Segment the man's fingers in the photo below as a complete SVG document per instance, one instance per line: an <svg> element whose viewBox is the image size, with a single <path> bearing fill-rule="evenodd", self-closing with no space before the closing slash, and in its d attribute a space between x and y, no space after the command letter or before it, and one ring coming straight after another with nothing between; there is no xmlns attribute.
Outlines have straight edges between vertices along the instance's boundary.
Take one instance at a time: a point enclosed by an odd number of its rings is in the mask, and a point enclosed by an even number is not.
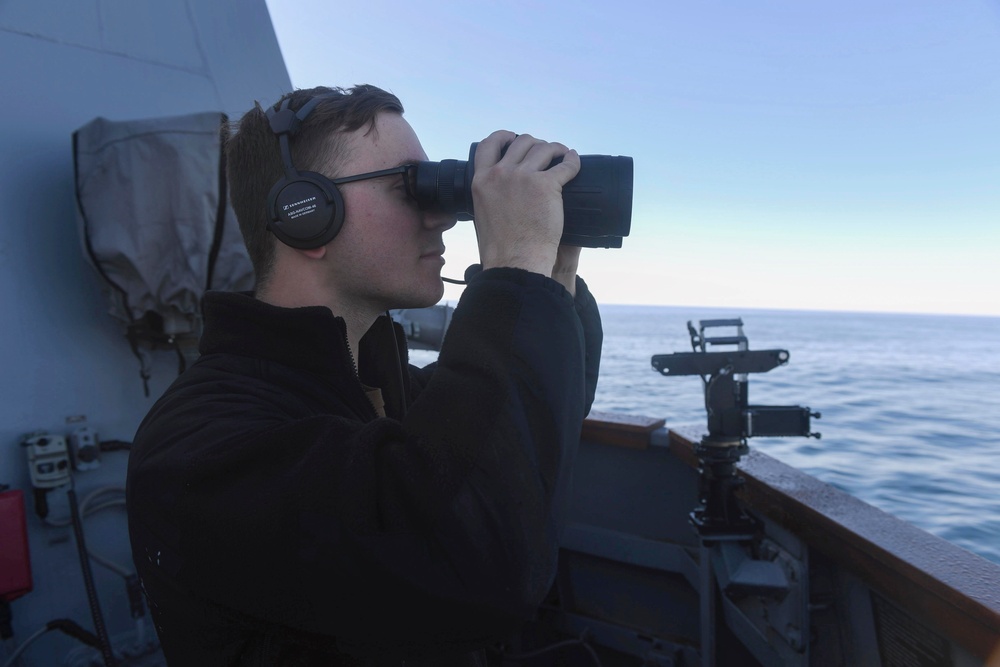
<svg viewBox="0 0 1000 667"><path fill-rule="evenodd" d="M512 132L505 130L497 130L481 141L476 148L475 155L475 167L477 171L494 165L499 162L505 149L518 135Z"/></svg>
<svg viewBox="0 0 1000 667"><path fill-rule="evenodd" d="M579 172L581 165L579 154L574 150L570 149L562 155L562 161L548 169L557 179L561 187L565 185L575 177Z"/></svg>
<svg viewBox="0 0 1000 667"><path fill-rule="evenodd" d="M525 158L534 146L546 143L528 134L515 134L511 142L505 147L501 160L509 164L519 164L523 162Z"/></svg>
<svg viewBox="0 0 1000 667"><path fill-rule="evenodd" d="M534 138L530 135L516 135L515 139L507 148L501 160L507 164L514 165L521 165L537 171L545 171L552 167L554 163L562 162L571 150L559 142L548 142Z"/></svg>

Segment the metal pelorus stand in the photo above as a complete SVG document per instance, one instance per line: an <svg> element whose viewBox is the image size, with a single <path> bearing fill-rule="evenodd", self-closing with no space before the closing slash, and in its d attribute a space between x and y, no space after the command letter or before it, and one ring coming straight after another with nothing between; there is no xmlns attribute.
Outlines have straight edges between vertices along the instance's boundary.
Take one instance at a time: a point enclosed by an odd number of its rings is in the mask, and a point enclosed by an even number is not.
<svg viewBox="0 0 1000 667"><path fill-rule="evenodd" d="M703 378L708 432L696 447L700 477L699 504L690 514L690 521L699 535L701 546L701 572L700 601L702 666L709 667L716 663L717 589L731 599L752 595L782 599L790 588L785 571L775 562L759 557L755 545L761 533L759 522L744 510L734 492L745 482L735 468L741 457L748 453L747 437L820 436L810 431L810 419L821 415L799 406L756 406L748 404L748 374L767 372L788 362L790 354L785 350L750 350L741 319L700 320L698 329L688 322L693 352L652 356L651 365L663 375L699 375ZM733 335L706 336L706 328L736 328ZM709 346L729 349L709 352Z"/></svg>

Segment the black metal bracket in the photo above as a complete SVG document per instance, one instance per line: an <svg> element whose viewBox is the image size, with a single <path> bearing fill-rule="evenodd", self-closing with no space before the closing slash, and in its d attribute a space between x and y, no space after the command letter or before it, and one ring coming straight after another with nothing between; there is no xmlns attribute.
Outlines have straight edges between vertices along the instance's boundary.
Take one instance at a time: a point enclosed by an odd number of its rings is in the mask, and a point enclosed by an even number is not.
<svg viewBox="0 0 1000 667"><path fill-rule="evenodd" d="M699 375L703 379L708 433L696 447L701 476L700 506L691 513L691 520L703 539L720 540L747 540L756 532L755 522L743 511L733 494L744 482L736 472L736 464L748 451L747 438L763 436L792 436L821 437L811 431L811 419L821 417L807 407L748 405L748 374L763 373L788 363L791 354L784 349L750 350L741 318L702 320L697 327L687 322L693 352L654 355L650 361L654 369L666 376ZM706 329L735 328L735 332L724 335L706 335ZM731 348L721 351L709 351L710 346Z"/></svg>

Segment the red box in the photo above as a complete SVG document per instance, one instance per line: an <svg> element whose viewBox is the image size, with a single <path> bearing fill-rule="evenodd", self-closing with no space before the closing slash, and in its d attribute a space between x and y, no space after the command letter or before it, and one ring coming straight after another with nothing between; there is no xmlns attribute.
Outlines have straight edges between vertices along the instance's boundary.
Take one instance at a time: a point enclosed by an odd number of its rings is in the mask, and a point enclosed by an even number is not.
<svg viewBox="0 0 1000 667"><path fill-rule="evenodd" d="M10 490L0 493L0 599L9 602L31 591L32 583L26 518L25 514L23 493L19 490Z"/></svg>

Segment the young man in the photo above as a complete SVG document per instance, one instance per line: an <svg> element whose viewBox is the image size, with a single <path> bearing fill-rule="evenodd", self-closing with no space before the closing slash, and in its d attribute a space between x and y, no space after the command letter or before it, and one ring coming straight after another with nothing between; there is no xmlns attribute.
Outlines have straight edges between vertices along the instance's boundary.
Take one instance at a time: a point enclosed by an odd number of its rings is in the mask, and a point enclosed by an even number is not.
<svg viewBox="0 0 1000 667"><path fill-rule="evenodd" d="M159 399L137 432L128 472L128 506L133 555L170 665L304 665L397 663L474 664L483 660L482 648L516 631L547 593L555 574L559 517L581 424L595 391L602 336L597 306L576 272L579 249L558 246L562 230L561 188L579 171L579 155L561 145L499 130L482 141L476 153L473 193L482 269L470 278L436 363L424 370L407 365L403 336L384 313L391 308L432 306L442 297L443 233L456 222L449 214L421 209L409 194L410 164L428 160L395 97L369 85L346 90L321 88L289 94L267 112L258 107L245 115L227 148L232 200L258 277L256 294L206 293L201 358ZM273 188L308 172L331 179L344 214L338 231L303 243L274 209L311 210L311 194L268 200Z"/></svg>

